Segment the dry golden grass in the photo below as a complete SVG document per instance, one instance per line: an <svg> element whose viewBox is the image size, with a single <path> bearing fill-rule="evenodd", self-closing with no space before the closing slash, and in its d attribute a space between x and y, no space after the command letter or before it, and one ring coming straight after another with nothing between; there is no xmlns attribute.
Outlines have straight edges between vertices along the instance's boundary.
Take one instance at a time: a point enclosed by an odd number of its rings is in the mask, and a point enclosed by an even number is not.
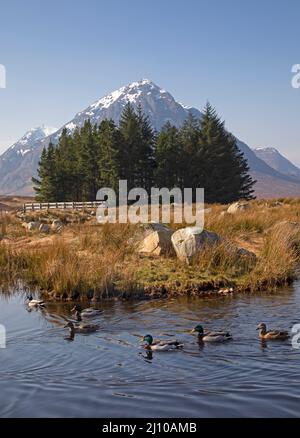
<svg viewBox="0 0 300 438"><path fill-rule="evenodd" d="M0 224L2 243L0 241L0 283L11 283L21 279L29 285L38 286L48 298L63 299L93 298L98 299L127 293L127 295L138 293L149 287L158 288L163 287L171 293L177 288L186 291L195 286L201 289L201 285L231 285L238 290L247 290L252 291L275 287L291 280L295 275L299 260L300 227L296 224L300 217L300 200L284 200L284 204L278 206L272 202L252 201L250 210L234 215L222 214L227 208L219 205L208 206L211 210L206 216L205 229L219 233L224 239L222 243L206 249L196 256L189 267L174 256L162 257L145 257L137 254L136 243L141 233L141 227L137 226L114 224L100 225L85 212L51 212L51 219L57 217L66 225L61 235L42 236L37 232L28 232L21 227L21 222L13 215L9 215ZM241 257L235 246L243 247L257 254L257 259ZM42 216L35 213L26 220L48 219L46 211ZM171 228L176 229L180 226L170 223Z"/></svg>
<svg viewBox="0 0 300 438"><path fill-rule="evenodd" d="M299 246L300 238L299 227L288 222L282 222L273 227L267 234L257 263L255 267L246 280L250 289L253 291L258 289L275 288L277 283L283 284L294 278L295 276L299 261Z"/></svg>

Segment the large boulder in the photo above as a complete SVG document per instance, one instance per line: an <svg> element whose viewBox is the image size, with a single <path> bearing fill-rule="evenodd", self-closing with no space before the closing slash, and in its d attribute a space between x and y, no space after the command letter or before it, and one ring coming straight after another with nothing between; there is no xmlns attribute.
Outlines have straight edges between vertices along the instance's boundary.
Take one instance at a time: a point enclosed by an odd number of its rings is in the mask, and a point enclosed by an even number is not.
<svg viewBox="0 0 300 438"><path fill-rule="evenodd" d="M188 227L177 231L173 234L171 239L173 246L178 258L182 261L189 263L195 254L196 254L208 246L212 246L221 242L222 240L220 236L215 233L207 231L197 227Z"/></svg>
<svg viewBox="0 0 300 438"><path fill-rule="evenodd" d="M144 227L144 231L143 240L139 243L138 250L139 253L144 254L158 256L170 254L174 252L173 249L171 239L173 232L170 228L162 224L154 223L156 224L150 224Z"/></svg>
<svg viewBox="0 0 300 438"><path fill-rule="evenodd" d="M50 230L50 228L48 224L41 224L39 228L40 233L48 234Z"/></svg>
<svg viewBox="0 0 300 438"><path fill-rule="evenodd" d="M63 228L63 223L58 219L54 219L52 223L51 228L54 232L61 232Z"/></svg>
<svg viewBox="0 0 300 438"><path fill-rule="evenodd" d="M228 214L235 214L241 212L243 212L249 209L250 208L250 204L245 202L237 202L231 205L230 205L227 211Z"/></svg>
<svg viewBox="0 0 300 438"><path fill-rule="evenodd" d="M41 223L36 221L37 222L29 222L27 225L27 229L30 231L39 230L39 229L41 225Z"/></svg>

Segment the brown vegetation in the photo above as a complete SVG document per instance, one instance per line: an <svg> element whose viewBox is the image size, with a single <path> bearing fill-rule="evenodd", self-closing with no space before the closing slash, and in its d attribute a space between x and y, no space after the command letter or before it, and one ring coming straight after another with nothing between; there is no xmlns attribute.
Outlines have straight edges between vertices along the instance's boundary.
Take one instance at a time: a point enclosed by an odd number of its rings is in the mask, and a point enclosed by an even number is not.
<svg viewBox="0 0 300 438"><path fill-rule="evenodd" d="M273 202L253 201L249 210L233 215L223 214L225 207L217 205L209 206L212 210L206 214L205 229L216 232L224 238L222 242L212 247L206 248L194 258L190 265L183 264L173 255L157 257L142 256L135 250L142 232L141 227L129 225L98 225L94 216L85 212L37 212L20 219L14 214L2 215L0 226L0 284L12 285L21 280L31 287L37 287L47 299L97 299L117 297L169 295L186 293L191 294L217 294L222 288L231 288L235 291L253 291L273 288L291 281L295 277L299 260L299 248L300 227L298 223L300 215L300 200L284 200L282 205ZM51 233L43 237L38 231L29 231L21 226L23 221L35 220L48 221L51 213L51 219L59 218L65 225L61 234ZM257 256L257 260L242 257L236 249L236 245L254 252ZM235 245L232 250L228 252L228 245ZM175 230L179 225L170 224Z"/></svg>

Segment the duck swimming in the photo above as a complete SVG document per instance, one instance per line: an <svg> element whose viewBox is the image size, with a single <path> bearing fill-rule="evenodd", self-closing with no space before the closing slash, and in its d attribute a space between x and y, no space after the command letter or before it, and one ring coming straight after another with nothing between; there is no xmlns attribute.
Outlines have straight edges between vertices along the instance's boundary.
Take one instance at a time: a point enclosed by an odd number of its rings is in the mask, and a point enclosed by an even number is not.
<svg viewBox="0 0 300 438"><path fill-rule="evenodd" d="M199 324L192 331L192 333L197 333L199 338L202 342L219 343L228 341L233 339L231 334L228 332L223 331L209 332L204 332L204 331L203 327Z"/></svg>
<svg viewBox="0 0 300 438"><path fill-rule="evenodd" d="M262 340L286 340L290 337L288 332L286 331L275 330L267 331L267 327L266 324L262 323L260 324L259 324L256 330L259 331L259 338Z"/></svg>
<svg viewBox="0 0 300 438"><path fill-rule="evenodd" d="M159 341L155 342L153 341L153 337L151 335L147 335L143 337L143 342L145 342L144 348L147 350L154 351L168 351L177 350L181 348L183 348L183 344L176 340L174 341Z"/></svg>
<svg viewBox="0 0 300 438"><path fill-rule="evenodd" d="M72 338L73 339L76 333L87 334L96 332L99 328L99 326L94 324L92 324L80 323L80 324L75 326L73 322L69 322L64 328L68 328L70 332L70 338Z"/></svg>
<svg viewBox="0 0 300 438"><path fill-rule="evenodd" d="M34 300L32 295L29 295L28 297L27 295L28 305L31 308L44 308L45 306L45 302L42 300Z"/></svg>
<svg viewBox="0 0 300 438"><path fill-rule="evenodd" d="M91 308L88 308L83 310L81 306L80 305L76 305L71 311L72 312L76 312L76 314L80 314L82 318L92 318L97 316L101 314L102 312L99 310Z"/></svg>

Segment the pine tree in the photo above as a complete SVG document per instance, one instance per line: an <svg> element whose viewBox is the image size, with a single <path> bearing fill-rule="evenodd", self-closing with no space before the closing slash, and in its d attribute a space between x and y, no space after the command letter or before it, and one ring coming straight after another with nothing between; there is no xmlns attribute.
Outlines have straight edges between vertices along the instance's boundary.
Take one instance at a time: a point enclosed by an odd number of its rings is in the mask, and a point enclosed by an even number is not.
<svg viewBox="0 0 300 438"><path fill-rule="evenodd" d="M155 175L155 183L159 188L166 187L170 189L176 187L180 187L182 180L182 145L180 141L178 129L169 122L166 123L157 138L155 150L155 160L156 164Z"/></svg>
<svg viewBox="0 0 300 438"><path fill-rule="evenodd" d="M37 194L36 199L40 202L54 202L57 200L58 190L59 185L58 185L56 165L56 153L55 146L51 143L50 143L47 150L45 147L42 152L41 157L39 164L38 174L38 178L31 178L35 186L34 188Z"/></svg>
<svg viewBox="0 0 300 438"><path fill-rule="evenodd" d="M119 128L121 136L121 140L122 144L120 152L120 175L122 179L126 179L128 183L128 190L139 186L136 183L139 176L137 174L137 169L139 166L139 150L141 143L141 132L139 120L130 103L128 103L125 108L121 116Z"/></svg>
<svg viewBox="0 0 300 438"><path fill-rule="evenodd" d="M140 132L140 143L137 152L136 175L136 179L135 184L139 187L145 188L149 193L152 186L153 186L154 178L155 157L154 156L155 135L152 127L148 117L143 113L140 104L137 111L137 118L139 126Z"/></svg>
<svg viewBox="0 0 300 438"><path fill-rule="evenodd" d="M120 142L121 144L120 135L115 124L112 120L105 120L100 124L98 132L99 152L99 157L98 161L100 176L100 183L102 187L108 187L114 189L117 193L120 176L120 164L119 160L120 154Z"/></svg>
<svg viewBox="0 0 300 438"><path fill-rule="evenodd" d="M182 175L182 179L181 184L182 188L193 188L197 186L201 180L200 176L202 167L204 164L199 156L199 152L200 146L199 142L200 136L199 122L194 116L191 112L190 112L181 129L179 135L182 146L181 171Z"/></svg>
<svg viewBox="0 0 300 438"><path fill-rule="evenodd" d="M218 116L214 108L207 102L200 125L200 135L201 155L204 165L202 176L203 187L205 188L205 198L207 202L211 203L215 202L224 203L232 202L242 198L249 199L253 199L253 188L254 182L248 174L249 168L247 163L242 153L238 149L235 138L225 130L225 126Z"/></svg>
<svg viewBox="0 0 300 438"><path fill-rule="evenodd" d="M56 149L56 169L57 177L59 185L60 196L56 197L61 201L71 201L76 200L77 188L78 183L77 170L77 158L74 152L74 136L68 134L66 129L64 129L59 140L58 145Z"/></svg>
<svg viewBox="0 0 300 438"><path fill-rule="evenodd" d="M98 164L99 146L97 143L97 132L88 119L80 131L80 142L78 154L78 176L80 179L82 199L84 201L92 201L96 199L96 195L99 188L100 180L100 173Z"/></svg>

